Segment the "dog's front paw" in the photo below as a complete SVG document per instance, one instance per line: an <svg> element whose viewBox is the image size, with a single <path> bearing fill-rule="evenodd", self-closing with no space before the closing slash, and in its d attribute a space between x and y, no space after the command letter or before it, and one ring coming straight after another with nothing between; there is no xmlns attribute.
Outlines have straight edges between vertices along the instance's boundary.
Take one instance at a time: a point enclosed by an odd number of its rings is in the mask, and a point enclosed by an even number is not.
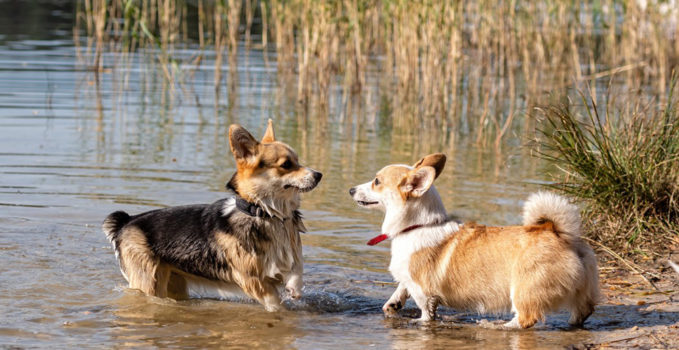
<svg viewBox="0 0 679 350"><path fill-rule="evenodd" d="M277 312L281 310L281 301L278 294L269 294L271 295L266 295L263 300L261 300L262 303L266 311L271 312Z"/></svg>
<svg viewBox="0 0 679 350"><path fill-rule="evenodd" d="M268 303L264 305L265 310L268 312L277 312L281 310L281 305L279 304Z"/></svg>
<svg viewBox="0 0 679 350"><path fill-rule="evenodd" d="M399 301L393 302L389 301L384 305L382 309L386 317L394 317L398 316L398 311L402 309L403 307L402 303Z"/></svg>

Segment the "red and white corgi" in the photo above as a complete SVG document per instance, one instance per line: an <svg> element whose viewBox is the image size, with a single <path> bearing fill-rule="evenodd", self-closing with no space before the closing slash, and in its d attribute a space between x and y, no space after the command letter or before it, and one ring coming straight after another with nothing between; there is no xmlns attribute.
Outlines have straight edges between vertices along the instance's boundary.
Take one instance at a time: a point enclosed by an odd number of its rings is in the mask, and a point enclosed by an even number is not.
<svg viewBox="0 0 679 350"><path fill-rule="evenodd" d="M321 173L301 165L295 152L286 144L276 141L270 119L266 132L260 143L240 125L230 125L229 132L231 150L236 160L237 171L226 186L233 191L233 196L208 204L182 206L155 210L132 216L122 211L113 212L104 220L103 229L112 244L123 275L131 288L140 290L146 294L161 297L186 298L190 296L203 296L223 298L246 297L257 300L269 311L279 310L281 302L278 287L283 285L292 298L301 297L303 264L301 239L299 233L305 230L299 213L300 193L309 191L316 187L322 177Z"/></svg>
<svg viewBox="0 0 679 350"><path fill-rule="evenodd" d="M436 307L440 304L460 310L474 310L480 313L497 313L511 311L515 314L512 320L504 324L508 328L528 328L544 318L546 313L562 308L570 311L569 324L580 327L593 311L599 295L597 262L593 251L581 238L580 217L578 209L564 198L552 193L543 192L532 194L524 205L523 226L488 227L471 223L459 224L449 219L440 197L433 183L444 168L446 157L442 153L425 156L413 166L403 165L389 165L380 170L372 181L350 189L350 195L362 207L379 209L385 212L381 235L371 240L370 245L376 244L385 239L392 239L390 271L399 285L383 308L385 315L394 316L410 295L422 312L421 322L435 318Z"/></svg>

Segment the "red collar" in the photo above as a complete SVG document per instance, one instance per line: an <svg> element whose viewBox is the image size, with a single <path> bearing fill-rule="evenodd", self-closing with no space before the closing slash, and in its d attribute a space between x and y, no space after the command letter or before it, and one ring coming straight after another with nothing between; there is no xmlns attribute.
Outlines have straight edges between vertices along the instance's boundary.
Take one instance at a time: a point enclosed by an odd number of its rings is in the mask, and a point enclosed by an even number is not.
<svg viewBox="0 0 679 350"><path fill-rule="evenodd" d="M389 237L387 234L380 234L369 241L368 240L367 245L373 246L385 240ZM407 227L399 232L397 235L411 231L425 226L426 225L415 224L417 225L412 225Z"/></svg>

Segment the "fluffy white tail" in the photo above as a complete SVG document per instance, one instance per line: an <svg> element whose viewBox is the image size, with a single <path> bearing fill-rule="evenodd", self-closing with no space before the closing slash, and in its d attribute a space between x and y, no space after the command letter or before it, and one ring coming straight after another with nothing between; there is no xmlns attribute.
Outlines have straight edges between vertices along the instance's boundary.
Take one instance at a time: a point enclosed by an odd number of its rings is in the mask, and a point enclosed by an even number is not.
<svg viewBox="0 0 679 350"><path fill-rule="evenodd" d="M556 231L566 233L575 236L580 236L581 228L581 220L579 210L575 205L570 203L566 198L550 192L538 192L532 194L528 199L524 206L523 219L523 224L527 226L532 225L538 225L547 222L553 222Z"/></svg>

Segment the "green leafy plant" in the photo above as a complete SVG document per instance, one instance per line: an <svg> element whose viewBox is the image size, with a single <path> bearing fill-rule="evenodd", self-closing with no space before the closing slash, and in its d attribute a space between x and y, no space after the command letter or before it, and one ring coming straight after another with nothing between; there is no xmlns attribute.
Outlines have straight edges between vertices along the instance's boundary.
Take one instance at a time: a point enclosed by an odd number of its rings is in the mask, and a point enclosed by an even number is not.
<svg viewBox="0 0 679 350"><path fill-rule="evenodd" d="M670 242L679 238L679 114L675 106L673 81L666 102L654 111L647 108L641 111L616 111L612 104L607 105L603 114L594 102L580 94L585 107L583 115L574 112L574 106L572 102L551 105L541 110L545 122L539 131L540 136L536 146L537 154L562 170L558 181L549 186L585 202L585 225L591 237L623 253L628 253L638 249L657 252L665 250Z"/></svg>

